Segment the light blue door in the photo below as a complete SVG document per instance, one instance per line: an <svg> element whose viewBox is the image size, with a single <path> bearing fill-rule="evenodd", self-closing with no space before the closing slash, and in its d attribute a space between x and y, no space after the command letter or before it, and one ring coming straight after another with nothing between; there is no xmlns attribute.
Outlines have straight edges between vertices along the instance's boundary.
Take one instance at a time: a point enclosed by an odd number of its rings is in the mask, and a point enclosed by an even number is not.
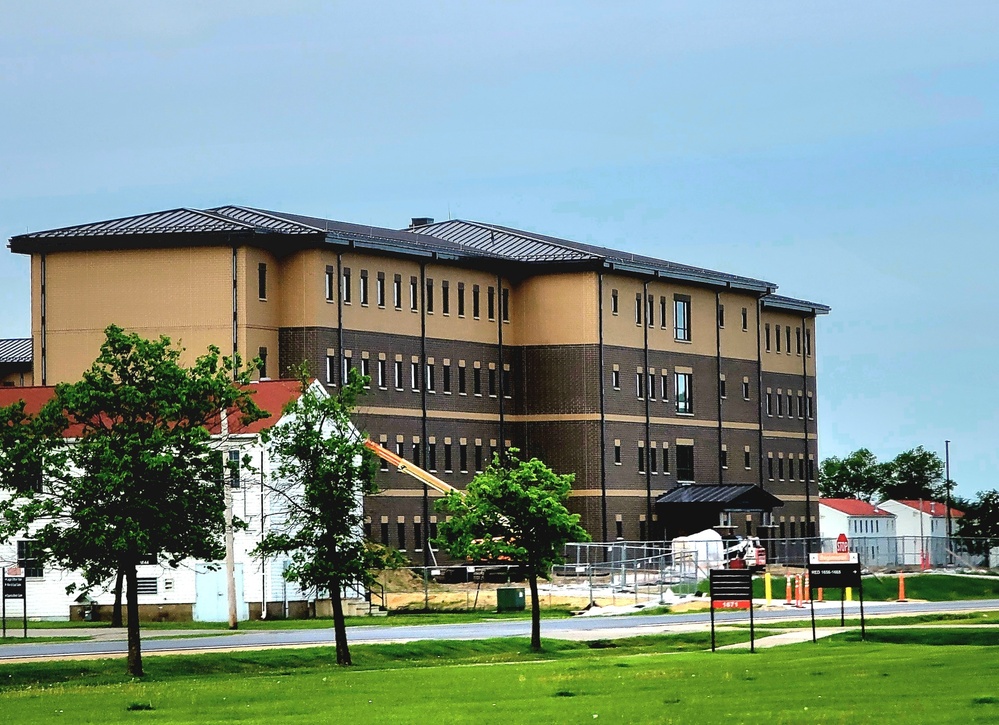
<svg viewBox="0 0 999 725"><path fill-rule="evenodd" d="M195 599L193 617L195 621L216 622L228 621L228 607L226 577L225 569L222 563L217 564L218 568L213 571L206 564L200 563L196 565L195 586ZM249 619L248 604L244 601L243 590L242 564L236 564L234 575L236 587L237 616L240 621Z"/></svg>

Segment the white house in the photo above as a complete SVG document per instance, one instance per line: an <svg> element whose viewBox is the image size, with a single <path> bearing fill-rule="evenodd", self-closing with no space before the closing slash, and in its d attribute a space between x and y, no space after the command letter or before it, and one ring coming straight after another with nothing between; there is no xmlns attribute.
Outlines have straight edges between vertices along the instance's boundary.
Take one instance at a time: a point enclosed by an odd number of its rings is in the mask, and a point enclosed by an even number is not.
<svg viewBox="0 0 999 725"><path fill-rule="evenodd" d="M861 562L868 566L885 566L894 564L896 527L894 514L880 507L858 499L819 498L819 513L820 529L826 538L835 538L844 533L848 539L850 551L858 553Z"/></svg>
<svg viewBox="0 0 999 725"><path fill-rule="evenodd" d="M926 500L885 500L879 507L896 515L896 526L899 550L899 562L906 565L927 567L944 565L948 559L947 507L943 503ZM950 535L956 530L956 520L964 516L964 512L950 508L951 526Z"/></svg>
<svg viewBox="0 0 999 725"><path fill-rule="evenodd" d="M280 558L261 560L249 554L274 522L279 521L286 503L269 488L272 464L270 450L260 442L260 432L289 418L281 413L286 405L302 394L299 381L281 380L252 383L255 403L271 416L241 428L235 410L213 432L219 449L233 465L249 456L254 470L240 470L237 475L230 475L233 514L248 525L234 534L234 553L238 619L258 618L262 610L269 616L306 616L315 605L315 592L304 592L283 578L286 561ZM225 621L229 618L225 563L188 560L175 569L164 563L150 563L138 567L139 610L143 619ZM39 566L33 558L29 536L0 544L0 566L20 568L26 576L28 618L56 620L70 619L71 607L82 604L80 594L66 594L67 584L83 585L79 573ZM53 395L53 388L0 388L0 407L24 398L28 412L35 412ZM102 589L92 590L89 600L97 604L104 619L114 601L112 580ZM22 611L20 601L7 600L7 616L20 618ZM311 389L320 395L329 395L321 384L315 383ZM76 606L77 615L85 608Z"/></svg>

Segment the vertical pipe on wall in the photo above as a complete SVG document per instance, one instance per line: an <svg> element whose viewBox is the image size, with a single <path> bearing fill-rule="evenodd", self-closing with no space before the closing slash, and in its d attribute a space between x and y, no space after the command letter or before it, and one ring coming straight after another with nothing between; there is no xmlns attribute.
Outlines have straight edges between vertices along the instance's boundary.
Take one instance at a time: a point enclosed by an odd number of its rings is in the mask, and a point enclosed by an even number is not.
<svg viewBox="0 0 999 725"><path fill-rule="evenodd" d="M238 334L238 250L235 244L232 248L232 350L233 360L236 360L238 353L238 345L239 341ZM239 372L238 366L234 366L234 378Z"/></svg>
<svg viewBox="0 0 999 725"><path fill-rule="evenodd" d="M497 374L499 378L498 392L499 436L498 444L501 458L505 459L506 454L505 443L505 417L504 398L505 394L504 383L504 361L503 320L504 316L502 278L498 272L496 276L497 288L497 329L498 351L498 367Z"/></svg>
<svg viewBox="0 0 999 725"><path fill-rule="evenodd" d="M649 540L652 520L651 464L651 433L649 391L649 345L648 334L650 318L648 300L648 280L645 280L643 286L643 295L641 307L643 312L642 321L644 336L644 366L641 384L644 388L645 412L645 444L646 504L646 540Z"/></svg>
<svg viewBox="0 0 999 725"><path fill-rule="evenodd" d="M716 313L715 317L716 337L716 379L717 407L718 423L717 427L718 439L717 451L718 469L718 480L719 484L724 484L724 468L722 460L723 430L722 422L723 410L723 403L721 393L721 337L720 314L720 292L716 290Z"/></svg>
<svg viewBox="0 0 999 725"><path fill-rule="evenodd" d="M603 272L598 274L598 353L600 412L600 452L601 490L601 540L606 542L608 538L607 505L606 470L606 423L605 400L605 377L603 301Z"/></svg>
<svg viewBox="0 0 999 725"><path fill-rule="evenodd" d="M47 313L46 284L46 254L41 252L40 257L40 370L41 386L47 385L47 321L46 317Z"/></svg>
<svg viewBox="0 0 999 725"><path fill-rule="evenodd" d="M758 477L760 487L764 487L764 438L763 434L764 416L763 383L762 348L762 297L757 300L757 318L756 322L757 334L757 369L758 427Z"/></svg>
<svg viewBox="0 0 999 725"><path fill-rule="evenodd" d="M431 467L428 463L429 449L427 421L427 382L426 375L427 371L426 328L426 263L421 261L420 270L420 297L421 339L420 367L421 395L421 445L423 449L422 463L429 471ZM424 484L422 494L422 517L421 532L424 567L431 566L431 561L428 532L429 528L429 487Z"/></svg>
<svg viewBox="0 0 999 725"><path fill-rule="evenodd" d="M807 406L803 418L803 425L805 456L805 474L804 478L805 494L805 523L806 551L811 552L811 542L810 538L811 530L811 502L810 491L811 481L809 459L810 451ZM804 344L805 334L807 329L806 324L807 319L803 314L802 319L802 372L803 396L807 399L808 387L807 362L807 348Z"/></svg>
<svg viewBox="0 0 999 725"><path fill-rule="evenodd" d="M337 280L335 288L337 297L337 354L338 358L335 362L335 377L342 390L343 382L344 353L343 338L343 296L342 253L338 252L336 259L337 264L336 269ZM304 355L305 341L303 336L303 353Z"/></svg>

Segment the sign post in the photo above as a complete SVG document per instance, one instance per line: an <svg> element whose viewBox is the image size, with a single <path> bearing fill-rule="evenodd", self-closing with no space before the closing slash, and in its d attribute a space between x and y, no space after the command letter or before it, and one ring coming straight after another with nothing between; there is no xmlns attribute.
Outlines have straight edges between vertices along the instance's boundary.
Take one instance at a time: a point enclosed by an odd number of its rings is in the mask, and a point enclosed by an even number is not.
<svg viewBox="0 0 999 725"><path fill-rule="evenodd" d="M862 639L866 639L866 634L863 605L863 594L861 572L858 554L839 550L841 546L847 547L846 535L841 534L837 543L837 553L817 553L809 554L808 572L810 581L809 588L839 588L841 592L841 626L845 626L845 616L843 598L848 587L856 588L859 595ZM814 608L814 600L811 596L811 619L813 642L817 641Z"/></svg>
<svg viewBox="0 0 999 725"><path fill-rule="evenodd" d="M21 569L15 566L5 570L0 570L0 599L2 599L2 612L0 616L2 620L2 636L6 638L6 599L22 599L23 638L27 638L27 616L26 587L26 577Z"/></svg>
<svg viewBox="0 0 999 725"><path fill-rule="evenodd" d="M749 609L750 618L751 652L755 652L755 639L754 620L752 604L752 572L746 569L712 569L709 577L710 598L711 642L713 652L716 648L715 637L715 609L734 610Z"/></svg>

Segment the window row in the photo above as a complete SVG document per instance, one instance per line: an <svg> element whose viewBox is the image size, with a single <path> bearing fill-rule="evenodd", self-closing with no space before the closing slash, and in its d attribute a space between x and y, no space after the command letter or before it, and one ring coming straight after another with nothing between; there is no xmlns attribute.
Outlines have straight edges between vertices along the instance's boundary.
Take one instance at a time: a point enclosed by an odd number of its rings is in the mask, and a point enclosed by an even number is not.
<svg viewBox="0 0 999 725"><path fill-rule="evenodd" d="M646 473L646 464L651 475L671 475L670 447L668 442L663 442L660 450L655 441L646 449L644 441L639 441L637 448L637 469L640 474ZM694 448L692 443L679 443L674 446L675 468L677 481L694 481ZM614 465L622 465L622 445L620 440L614 440Z"/></svg>
<svg viewBox="0 0 999 725"><path fill-rule="evenodd" d="M439 287L432 278L425 278L424 283L424 303L427 314L434 314L438 308L442 315L449 316L452 311L452 288L450 280L439 280ZM410 276L406 285L401 274L394 274L391 283L392 306L401 312L405 301L412 312L418 312L420 308L420 284L418 276ZM498 297L496 287L490 285L485 288L485 298L486 318L495 321L498 308L501 319L505 322L510 322L510 288L500 288ZM388 281L384 272L378 271L374 277L375 305L380 308L386 308ZM354 290L351 268L343 267L341 275L340 289L343 303L349 305L354 302ZM369 306L369 271L361 268L357 281L357 301L362 306ZM481 318L483 294L480 285L472 284L469 297L472 318L477 320ZM457 316L463 319L466 315L466 283L458 282L454 288L454 303ZM327 302L335 302L335 268L327 265L325 287ZM439 309L437 306L439 293Z"/></svg>
<svg viewBox="0 0 999 725"><path fill-rule="evenodd" d="M668 384L669 373L663 368L657 375L656 369L649 369L646 373L641 370L636 372L635 377L636 393L639 400L643 400L647 397L651 402L658 398L664 403L668 403L670 399L670 392ZM673 398L675 402L675 409L678 414L693 415L693 390L692 373L686 372L675 372L673 378ZM621 390L621 378L620 371L616 366L611 372L611 387L616 390Z"/></svg>
<svg viewBox="0 0 999 725"><path fill-rule="evenodd" d="M431 516L428 531L424 531L422 517L415 515L409 523L404 515L396 517L395 528L395 541L390 540L391 524L388 516L381 516L378 529L378 543L388 546L394 546L401 551L406 551L411 543L415 551L423 551L425 533L430 543L438 536L437 516ZM373 524L370 518L366 518L364 524L365 535L368 540L373 541L375 532ZM412 538L408 538L411 533Z"/></svg>
<svg viewBox="0 0 999 725"><path fill-rule="evenodd" d="M497 440L469 439L461 438L456 441L449 437L443 438L440 444L435 436L429 436L426 443L422 444L419 436L413 436L410 443L406 442L404 436L398 435L393 445L387 442L389 436L381 436L381 444L386 447L392 445L395 453L402 458L408 458L415 465L433 473L443 470L444 473L482 473L499 451ZM380 470L389 471L389 463L382 459L380 463ZM510 441L506 441L506 447L510 448Z"/></svg>
<svg viewBox="0 0 999 725"><path fill-rule="evenodd" d="M495 398L501 394L506 399L511 399L514 389L510 365L506 364L498 371L495 363L487 363L484 371L481 362L475 360L469 367L463 359L452 365L450 359L444 359L442 364L438 365L434 358L427 358L427 362L422 367L418 356L412 356L407 365L401 354L395 355L395 359L390 361L385 354L380 354L374 361L366 351L355 357L352 351L345 351L339 361L342 381L348 379L350 370L356 367L361 375L370 378L367 389L374 385L385 391L391 385L399 392L408 386L413 393L425 388L427 392L449 395L456 391L458 395L464 396L470 393L478 398L484 395ZM337 382L336 374L337 356L328 354L326 358L326 381L328 386L335 386Z"/></svg>
<svg viewBox="0 0 999 725"><path fill-rule="evenodd" d="M880 519L860 519L852 518L850 521L850 529L852 534L876 534L881 533L880 528Z"/></svg>
<svg viewBox="0 0 999 725"><path fill-rule="evenodd" d="M792 354L792 326L776 324L771 335L771 323L764 323L764 341L765 351L769 353L774 351L780 353ZM806 328L803 337L801 327L794 327L794 353L801 356L803 343L806 358L812 355L811 345L811 331Z"/></svg>
<svg viewBox="0 0 999 725"><path fill-rule="evenodd" d="M803 454L799 454L796 460L790 453L785 460L784 454L777 454L769 453L767 460L767 474L769 480L789 480L814 481L814 460L810 458L806 460Z"/></svg>
<svg viewBox="0 0 999 725"><path fill-rule="evenodd" d="M670 329L669 311L670 301L666 295L658 295L658 303L655 295L646 294L643 304L643 293L636 293L634 312L635 325L640 326L644 323L650 328L656 327L656 314L658 310L658 324L661 330ZM691 341L691 299L689 295L674 294L672 301L673 314L672 325L675 339L679 341ZM620 311L619 290L611 289L611 311L613 315L618 315ZM747 307L741 307L741 328L744 333L749 331L749 315ZM720 328L725 328L725 305L717 305L717 323Z"/></svg>
<svg viewBox="0 0 999 725"><path fill-rule="evenodd" d="M814 408L813 397L811 393L805 395L799 390L796 395L789 391L785 392L778 388L775 393L768 387L765 397L765 408L767 416L774 417L783 417L805 419L814 419Z"/></svg>

